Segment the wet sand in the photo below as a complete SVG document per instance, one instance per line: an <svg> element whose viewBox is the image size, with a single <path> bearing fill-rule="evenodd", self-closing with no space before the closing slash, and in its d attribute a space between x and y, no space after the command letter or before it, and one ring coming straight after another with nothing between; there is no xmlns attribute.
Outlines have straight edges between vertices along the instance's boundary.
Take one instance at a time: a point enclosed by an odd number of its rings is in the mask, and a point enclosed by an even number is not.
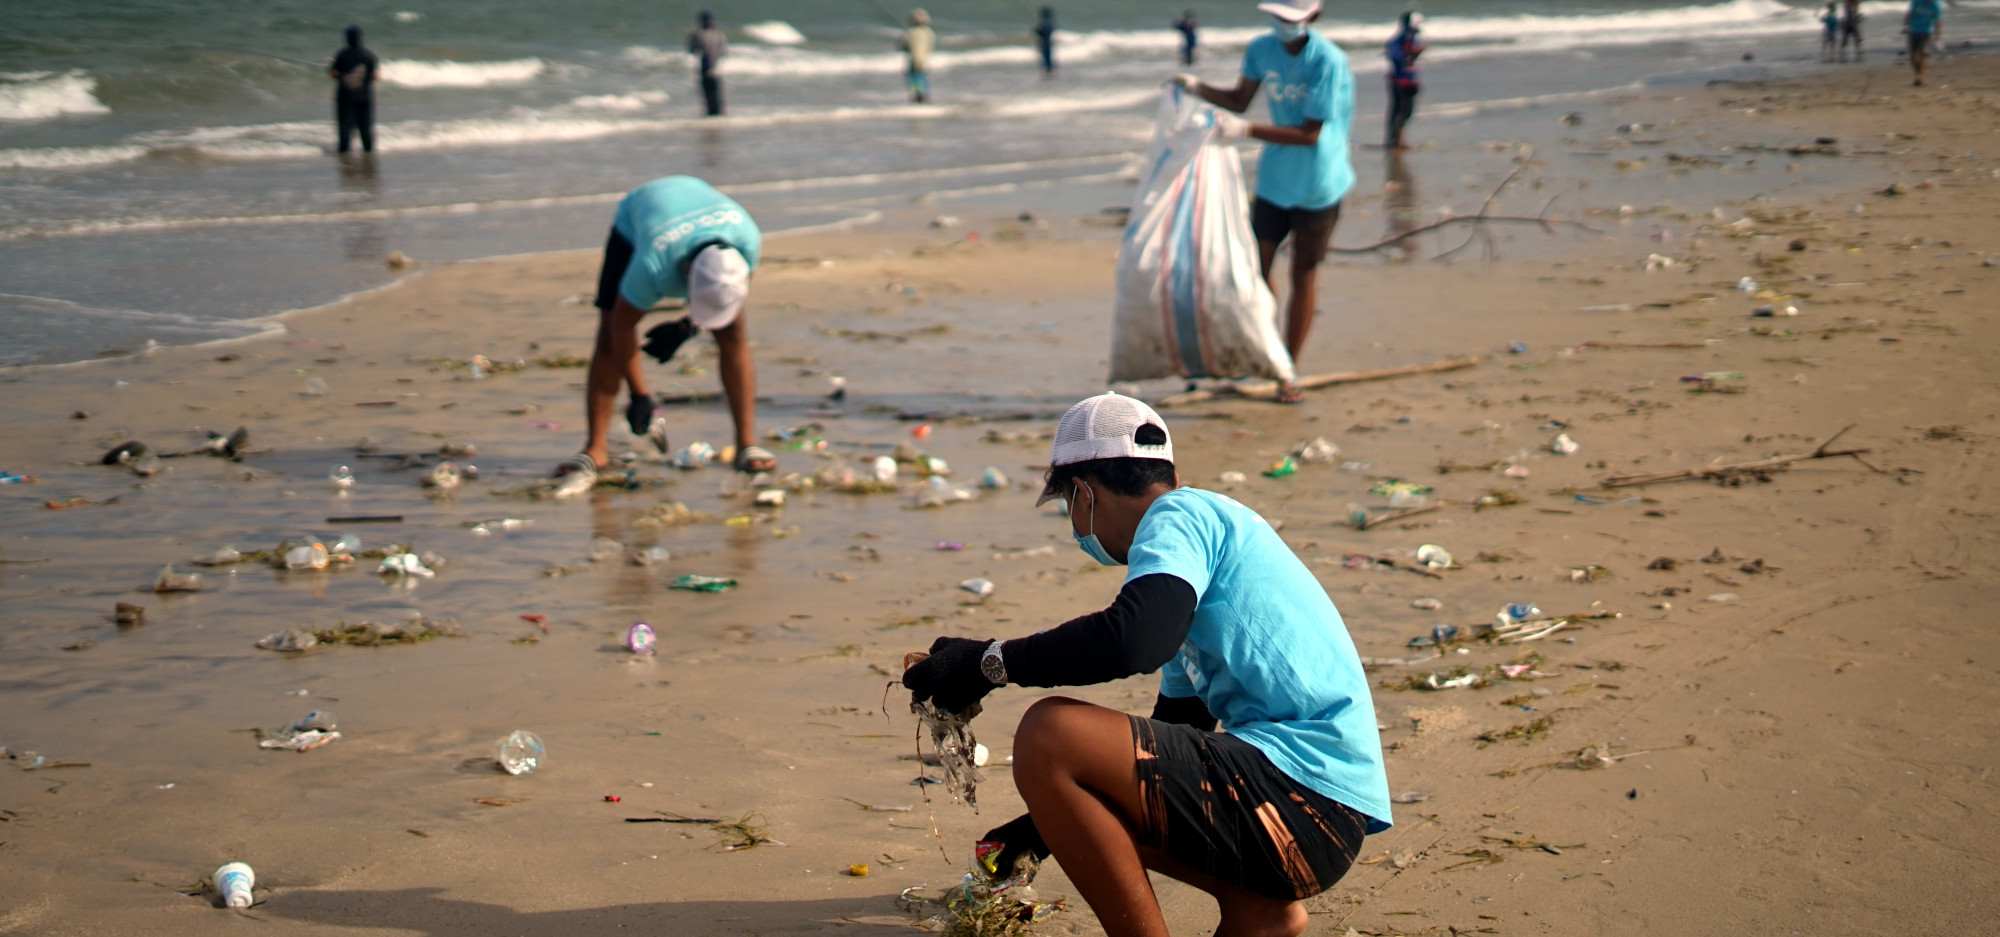
<svg viewBox="0 0 2000 937"><path fill-rule="evenodd" d="M1093 225L1094 201L1039 228L995 208L936 232L907 224L773 241L754 298L762 432L821 422L829 456L872 459L924 424L960 486L999 466L1018 486L938 509L913 509L914 481L896 494L794 493L782 509L755 509L738 476L642 463L643 488L551 503L508 494L577 446L581 370L531 362L588 350L594 251L430 267L395 287L289 319L287 336L61 368L5 370L0 468L40 479L0 488L0 741L14 757L0 785L0 933L755 933L893 933L912 922L891 900L904 887L955 881L975 835L1020 811L1004 765L989 769L979 814L934 796L944 860L914 778L912 720L883 688L902 655L942 633L1013 637L1103 606L1118 580L1072 550L1060 519L1029 506L1055 414L1102 385L1116 230ZM1993 915L1995 733L1992 480L1995 205L1994 59L1957 57L1922 91L1889 65L1794 85L1716 88L1613 102L1572 129L1543 114L1477 178L1423 182L1473 204L1535 146L1505 206L1529 215L1567 182L1545 159L1628 161L1550 212L1596 229L1550 237L1527 225L1493 226L1500 259L1425 260L1469 233L1446 228L1405 264L1368 256L1330 266L1306 371L1356 370L1481 355L1472 369L1320 391L1300 408L1224 400L1170 410L1185 482L1220 487L1273 519L1329 589L1364 655L1415 661L1377 669L1382 684L1523 661L1532 671L1479 689L1377 691L1393 790L1423 792L1342 883L1313 902L1312 934L1974 931ZM207 572L208 591L167 597L138 592L166 562L347 530L444 554L438 578L403 587L363 569L281 572L255 563ZM285 657L253 646L265 633L415 613L456 619L464 636ZM1474 643L1440 660L1404 645L1442 621L1470 627L1512 601L1561 615L1617 613L1521 646ZM241 425L252 434L244 462L187 456L150 480L88 462L125 438L174 449ZM354 452L362 436L395 454L471 442L483 476L451 498L425 498L412 471ZM1837 444L1869 452L1733 479L1603 488L1604 478L1803 453L1851 423ZM1343 521L1384 477L1431 485L1442 509L1359 532ZM343 739L305 755L258 750L254 734L319 706L339 713ZM755 817L781 845L724 854L707 828L622 822L655 813ZM239 915L186 891L231 858L258 869L260 905ZM516 727L548 740L548 767L519 779L492 770L493 743ZM1363 468L1257 474L1297 443L1323 435ZM1349 553L1405 557L1429 542L1461 564L1440 577L1346 567ZM1799 168L1764 201L1710 199L1749 159ZM1014 721L1038 693L999 691L974 727L1003 761ZM711 344L651 373L657 389L714 390ZM1212 931L1215 912L1198 892L1161 883L1176 933ZM675 443L728 438L719 403L675 408ZM1337 242L1358 245L1384 223L1385 193L1360 191ZM1144 676L1071 694L1131 711L1149 708L1155 681ZM590 557L596 537L672 553L652 567ZM657 658L633 660L617 637L641 619L661 634ZM665 499L710 519L662 530L640 520ZM477 354L530 365L475 381L455 365ZM736 577L720 595L667 589L687 573ZM1743 152L1742 144L1809 145L1824 135L1840 155ZM1043 932L1098 933L1080 901ZM109 618L119 600L147 606L147 624L121 631ZM479 537L468 525L501 516L533 521L525 530ZM332 514L403 514L398 525L329 526ZM780 448L783 472L812 473L829 459ZM833 375L850 382L839 416L817 415ZM978 575L999 586L983 603L955 585ZM339 463L359 476L345 497L325 481ZM1476 510L1468 502L1498 489L1522 502ZM1763 304L1799 306L1798 318L1752 318ZM1559 430L1582 446L1567 458L1545 448ZM1585 748L1610 752L1610 766L1575 768ZM89 767L23 768L32 753ZM1071 893L1056 867L1042 891ZM1747 275L1774 297L1737 292Z"/></svg>

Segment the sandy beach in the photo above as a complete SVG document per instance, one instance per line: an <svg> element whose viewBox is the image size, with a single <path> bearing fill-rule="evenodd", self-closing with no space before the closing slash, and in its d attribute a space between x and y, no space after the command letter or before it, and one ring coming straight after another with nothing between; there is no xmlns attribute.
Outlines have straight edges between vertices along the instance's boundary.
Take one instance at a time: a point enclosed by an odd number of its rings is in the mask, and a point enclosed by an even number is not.
<svg viewBox="0 0 2000 937"><path fill-rule="evenodd" d="M1076 552L1058 515L1031 507L1056 415L1103 384L1118 234L1095 192L1038 194L1034 215L989 203L936 230L916 206L864 227L772 239L751 302L763 434L820 426L771 443L785 476L862 463L907 442L947 461L970 500L922 510L909 467L897 492L861 495L794 486L782 507L758 507L743 476L640 460L631 487L550 502L520 492L578 445L596 251L423 265L392 286L287 318L283 335L0 373L0 470L32 477L0 497L0 934L893 934L918 924L896 894L957 881L975 836L1021 812L1004 760L1032 690L997 691L973 727L994 753L977 812L920 790L907 697L884 689L904 655L942 634L1013 638L1104 606L1119 580ZM1398 209L1396 191L1357 189L1335 243L1369 244L1397 211L1431 220L1440 199L1469 214L1498 185L1497 211L1588 226L1458 225L1324 267L1307 374L1478 358L1465 369L1321 389L1295 408L1227 396L1170 408L1183 482L1223 490L1267 516L1320 577L1372 667L1398 821L1340 884L1313 901L1310 934L1979 933L1993 921L2000 737L1993 490L2000 255L2000 58L1956 55L1920 90L1887 62L1789 83L1723 85L1600 101L1567 126L1558 111L1528 110L1516 138L1411 160L1478 167ZM404 582L356 567L284 571L256 562L202 569L202 592L154 595L157 573L230 545L244 551L345 533L443 555L435 578ZM670 408L675 445L728 439L709 341L649 374L689 402ZM457 636L281 655L255 646L268 633L411 617L456 621ZM144 479L97 456L129 438L172 452L241 426L251 440L241 461L190 454ZM1464 638L1512 602L1569 620L1538 640L1415 642L1445 623ZM319 707L337 712L342 739L307 753L260 750L256 734ZM446 497L425 494L421 464L447 444L476 446L479 477ZM1389 512L1375 486L1395 478L1428 487L1435 510L1355 530L1350 505ZM257 906L225 912L201 880L236 858L257 868ZM547 740L547 766L518 778L494 770L494 744L513 728ZM663 815L748 819L776 843L727 852L709 825L624 822ZM1214 931L1207 897L1160 880L1175 933ZM1037 885L1071 904L1037 933L1100 933L1054 864ZM1157 678L1138 677L1069 694L1134 712L1150 708ZM1341 455L1279 478L1261 471L1317 436ZM637 620L657 629L659 654L635 659L618 641ZM736 580L718 594L668 588L688 573ZM1850 454L1717 473L1720 466L1851 448ZM1451 569L1409 569L1422 544L1450 551ZM114 624L117 602L145 606L143 626ZM1694 477L1626 486L1608 480L1682 470ZM397 523L332 524L346 515L400 515ZM997 586L984 600L957 587L973 577ZM988 465L1012 486L976 489Z"/></svg>

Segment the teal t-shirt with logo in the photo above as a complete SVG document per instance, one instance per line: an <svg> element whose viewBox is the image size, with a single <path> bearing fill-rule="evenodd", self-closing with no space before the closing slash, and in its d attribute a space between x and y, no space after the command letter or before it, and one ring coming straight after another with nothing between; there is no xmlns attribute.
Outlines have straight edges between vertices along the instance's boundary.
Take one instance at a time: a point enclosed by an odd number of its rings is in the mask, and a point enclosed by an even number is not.
<svg viewBox="0 0 2000 937"><path fill-rule="evenodd" d="M1931 35L1935 33L1937 24L1942 15L1942 11L1939 0L1912 0L1908 10L1907 31L1913 35Z"/></svg>
<svg viewBox="0 0 2000 937"><path fill-rule="evenodd" d="M1349 131L1355 103L1354 80L1344 51L1316 32L1308 31L1306 44L1296 56L1289 53L1277 36L1268 32L1252 40L1245 52L1242 76L1260 82L1273 125L1299 127L1312 120L1323 122L1316 145L1310 147L1262 143L1255 196L1282 208L1318 210L1339 202L1352 187L1356 178L1349 151Z"/></svg>
<svg viewBox="0 0 2000 937"><path fill-rule="evenodd" d="M686 298L685 268L697 250L719 243L739 250L752 271L757 267L761 245L761 231L744 207L702 180L688 176L669 176L645 183L631 191L619 204L612 227L632 244L634 253L620 283L620 292L631 305L645 311L663 298Z"/></svg>
<svg viewBox="0 0 2000 937"><path fill-rule="evenodd" d="M1184 646L1161 670L1160 695L1172 698L1200 697L1225 731L1253 745L1294 780L1369 817L1370 834L1392 825L1388 785L1368 679L1339 613L1319 582L1261 516L1224 495L1185 487L1158 497L1141 520L1129 552L1127 581L1159 572L1187 581L1199 600Z"/></svg>

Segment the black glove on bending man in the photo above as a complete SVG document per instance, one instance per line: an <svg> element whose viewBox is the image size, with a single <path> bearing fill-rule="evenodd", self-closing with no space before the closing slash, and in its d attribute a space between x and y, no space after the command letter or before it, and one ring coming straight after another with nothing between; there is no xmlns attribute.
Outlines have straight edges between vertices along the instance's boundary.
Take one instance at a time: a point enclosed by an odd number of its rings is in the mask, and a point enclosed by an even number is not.
<svg viewBox="0 0 2000 937"><path fill-rule="evenodd" d="M1016 874L1015 865L1021 855L1032 854L1038 861L1048 859L1050 852L1030 815L1025 814L981 836L981 843L999 843L1002 848L993 858L989 871L997 881L1012 878Z"/></svg>
<svg viewBox="0 0 2000 937"><path fill-rule="evenodd" d="M666 364L686 341L699 333L700 329L688 316L665 322L649 330L640 349L662 364Z"/></svg>
<svg viewBox="0 0 2000 937"><path fill-rule="evenodd" d="M930 701L940 710L947 713L962 713L997 687L981 672L981 658L992 641L940 636L931 646L928 657L905 670L901 681L918 702Z"/></svg>

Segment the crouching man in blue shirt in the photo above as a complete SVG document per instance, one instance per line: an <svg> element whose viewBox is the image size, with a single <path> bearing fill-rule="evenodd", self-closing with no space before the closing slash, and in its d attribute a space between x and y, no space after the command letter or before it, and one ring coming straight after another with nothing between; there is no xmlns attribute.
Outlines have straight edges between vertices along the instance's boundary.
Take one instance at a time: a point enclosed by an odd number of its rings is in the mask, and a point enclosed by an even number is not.
<svg viewBox="0 0 2000 937"><path fill-rule="evenodd" d="M1298 935L1309 920L1302 901L1332 886L1351 867L1365 835L1390 828L1388 789L1367 678L1341 618L1322 587L1261 516L1225 496L1178 486L1170 438L1159 415L1140 401L1108 392L1073 405L1058 424L1042 502L1063 497L1079 548L1103 565L1130 567L1111 607L1009 642L943 637L901 678L917 699L959 713L1007 682L1036 687L1090 685L1159 669L1159 696L1149 719L1063 697L1046 697L1029 708L1015 733L1013 775L1029 813L986 834L985 840L1004 844L997 866L1006 877L1020 854L1054 855L1111 936L1168 934L1168 928L1146 873L1150 868L1214 895L1221 910L1220 934Z"/></svg>

